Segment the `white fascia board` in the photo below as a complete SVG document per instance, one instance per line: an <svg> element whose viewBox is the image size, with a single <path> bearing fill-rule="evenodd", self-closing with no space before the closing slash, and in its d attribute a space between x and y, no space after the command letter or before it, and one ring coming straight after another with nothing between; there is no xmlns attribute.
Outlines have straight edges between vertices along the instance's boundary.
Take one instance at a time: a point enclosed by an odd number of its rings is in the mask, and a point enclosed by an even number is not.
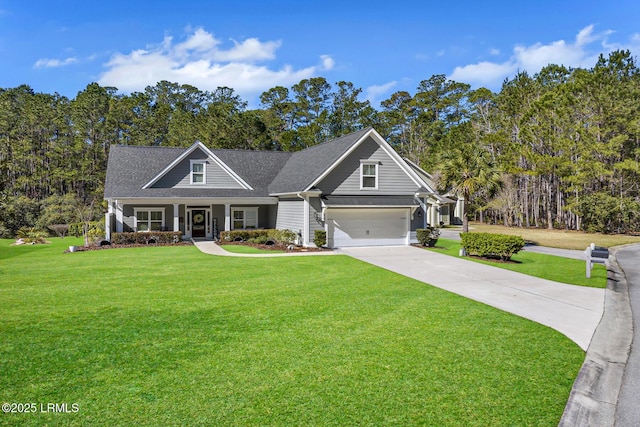
<svg viewBox="0 0 640 427"><path fill-rule="evenodd" d="M418 187L424 186L430 189L430 186L426 185L423 181L405 162L402 158L386 141L376 130L372 128L357 141L339 158L306 188L305 191L308 191L320 182L330 173L360 145L371 135L378 144L391 158L410 178Z"/></svg>
<svg viewBox="0 0 640 427"><path fill-rule="evenodd" d="M366 133L358 140L344 153L328 168L318 177L307 186L303 191L304 192L308 191L315 186L320 182L331 172L350 154L373 132L376 130L372 129Z"/></svg>
<svg viewBox="0 0 640 427"><path fill-rule="evenodd" d="M148 182L142 186L143 189L147 189L154 184L178 164L185 159L198 148L202 150L207 156L219 166L235 180L245 189L250 190L254 189L247 183L200 141L196 141L193 145L186 150L183 154L179 156Z"/></svg>
<svg viewBox="0 0 640 427"><path fill-rule="evenodd" d="M429 173L425 171L419 166L410 160L408 159L402 159L407 163L408 163L425 174L426 176L431 177ZM436 192L434 188L433 188L426 182L414 171L411 171L416 174L420 180L424 185L424 187L428 189L431 193L436 194Z"/></svg>
<svg viewBox="0 0 640 427"><path fill-rule="evenodd" d="M176 204L192 205L201 204L207 205L216 204L233 204L237 205L242 204L272 204L274 205L278 203L278 199L274 197L254 197L222 198L200 197L167 198L131 197L129 198L118 198L117 201L120 205L143 204L156 205L161 204L165 205Z"/></svg>
<svg viewBox="0 0 640 427"><path fill-rule="evenodd" d="M373 130L370 132L379 145L394 161L412 180L418 187L423 186L428 189L432 190L430 186L425 183L419 176L406 162L386 141L375 129L371 129Z"/></svg>

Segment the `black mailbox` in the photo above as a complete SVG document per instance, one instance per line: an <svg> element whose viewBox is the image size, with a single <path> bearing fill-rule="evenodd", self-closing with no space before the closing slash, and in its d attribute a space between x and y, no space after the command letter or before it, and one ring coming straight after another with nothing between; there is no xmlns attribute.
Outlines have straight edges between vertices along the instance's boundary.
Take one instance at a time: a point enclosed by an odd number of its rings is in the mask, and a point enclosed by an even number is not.
<svg viewBox="0 0 640 427"><path fill-rule="evenodd" d="M609 252L608 248L596 246L591 252L591 257L598 258L603 258L607 259L609 256Z"/></svg>

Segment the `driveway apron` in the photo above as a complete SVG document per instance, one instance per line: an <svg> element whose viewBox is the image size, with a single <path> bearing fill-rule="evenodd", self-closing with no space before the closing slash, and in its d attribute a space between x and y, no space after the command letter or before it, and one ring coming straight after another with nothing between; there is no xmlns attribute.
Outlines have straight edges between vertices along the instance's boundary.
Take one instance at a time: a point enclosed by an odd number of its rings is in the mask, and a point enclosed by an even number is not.
<svg viewBox="0 0 640 427"><path fill-rule="evenodd" d="M503 310L550 327L560 332L575 342L586 351L603 314L605 290L564 284L538 278L410 246L395 246L393 247L371 247L341 248L338 252L403 275Z"/></svg>

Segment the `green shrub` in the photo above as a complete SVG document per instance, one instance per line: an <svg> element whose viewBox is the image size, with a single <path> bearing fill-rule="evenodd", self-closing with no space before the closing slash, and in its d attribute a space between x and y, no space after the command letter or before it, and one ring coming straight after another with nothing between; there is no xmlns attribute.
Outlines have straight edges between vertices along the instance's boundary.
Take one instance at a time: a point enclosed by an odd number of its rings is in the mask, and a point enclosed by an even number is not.
<svg viewBox="0 0 640 427"><path fill-rule="evenodd" d="M429 227L422 229L416 229L416 237L419 243L424 246L434 246L436 242L440 235L440 230L435 227Z"/></svg>
<svg viewBox="0 0 640 427"><path fill-rule="evenodd" d="M326 245L327 241L326 235L326 231L324 230L315 230L314 233L314 238L313 240L316 247L321 247Z"/></svg>
<svg viewBox="0 0 640 427"><path fill-rule="evenodd" d="M263 236L268 237L268 232L271 230L263 229L258 230L254 229L249 229L245 230L238 230L224 231L220 232L220 241L233 241L240 237L243 241L247 241Z"/></svg>
<svg viewBox="0 0 640 427"><path fill-rule="evenodd" d="M238 230L224 231L220 232L220 240L224 242L234 241L238 238L240 238L244 241L263 244L270 240L287 245L293 243L297 238L297 234L290 230L266 229L251 229L247 230Z"/></svg>
<svg viewBox="0 0 640 427"><path fill-rule="evenodd" d="M172 231L170 232L134 232L112 233L111 243L116 244L162 244L172 244L179 243L181 240L182 232L178 231Z"/></svg>
<svg viewBox="0 0 640 427"><path fill-rule="evenodd" d="M520 236L516 236L488 233L461 233L462 246L469 255L475 255L488 258L498 258L507 261L524 247L525 243L524 239Z"/></svg>
<svg viewBox="0 0 640 427"><path fill-rule="evenodd" d="M17 232L17 237L25 243L35 243L42 244L47 243L46 237L48 237L48 233L35 227L21 227Z"/></svg>
<svg viewBox="0 0 640 427"><path fill-rule="evenodd" d="M283 230L273 229L269 231L268 236L273 240L282 244L287 245L294 243L297 239L297 234L291 230L287 229Z"/></svg>
<svg viewBox="0 0 640 427"><path fill-rule="evenodd" d="M249 242L259 244L265 244L267 241L272 240L268 235L261 235L256 237L248 239L247 242Z"/></svg>

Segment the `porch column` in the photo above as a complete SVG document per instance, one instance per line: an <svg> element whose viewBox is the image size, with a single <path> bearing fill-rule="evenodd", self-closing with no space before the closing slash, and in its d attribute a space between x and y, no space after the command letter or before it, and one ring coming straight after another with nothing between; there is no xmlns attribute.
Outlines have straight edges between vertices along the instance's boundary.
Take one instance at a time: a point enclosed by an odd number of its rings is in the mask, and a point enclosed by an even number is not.
<svg viewBox="0 0 640 427"><path fill-rule="evenodd" d="M112 230L111 229L113 214L113 206L111 200L109 200L108 203L108 211L105 215L105 239L110 241L111 239L111 234Z"/></svg>
<svg viewBox="0 0 640 427"><path fill-rule="evenodd" d="M121 233L122 231L123 233L123 206L116 200L115 204L116 210L116 231Z"/></svg>
<svg viewBox="0 0 640 427"><path fill-rule="evenodd" d="M422 202L423 212L423 224L422 229L426 228L428 221L429 210L429 206L427 203L427 198L426 196Z"/></svg>
<svg viewBox="0 0 640 427"><path fill-rule="evenodd" d="M173 231L178 231L179 229L179 204L174 202L173 207Z"/></svg>
<svg viewBox="0 0 640 427"><path fill-rule="evenodd" d="M310 208L309 199L307 195L305 195L303 205L303 213L304 217L303 220L303 224L304 230L303 228L302 234L303 246L307 247L310 245L310 241L309 230L310 226L309 222Z"/></svg>
<svg viewBox="0 0 640 427"><path fill-rule="evenodd" d="M224 230L226 231L230 231L231 229L231 213L230 204L225 204L225 219Z"/></svg>

